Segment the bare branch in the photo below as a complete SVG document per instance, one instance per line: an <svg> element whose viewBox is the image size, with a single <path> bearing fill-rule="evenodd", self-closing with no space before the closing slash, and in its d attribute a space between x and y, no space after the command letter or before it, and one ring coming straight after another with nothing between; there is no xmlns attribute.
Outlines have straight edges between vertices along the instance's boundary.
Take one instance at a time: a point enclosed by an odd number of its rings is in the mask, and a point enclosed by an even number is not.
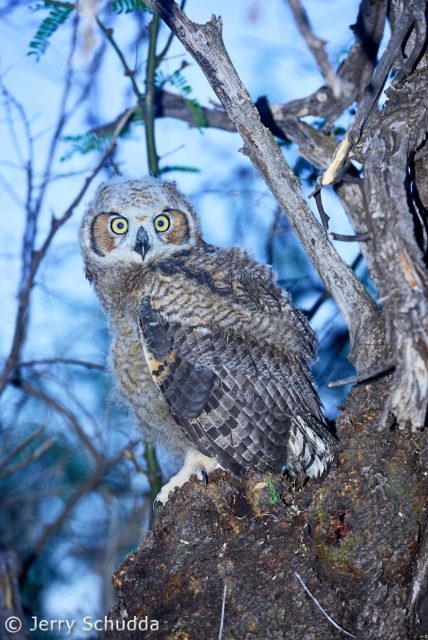
<svg viewBox="0 0 428 640"><path fill-rule="evenodd" d="M319 178L317 182L319 187L338 182L343 174L345 163L352 148L359 141L363 130L378 103L379 98L384 87L390 71L398 54L401 50L404 42L412 26L416 23L418 34L413 50L397 77L396 82L400 82L412 69L425 43L426 31L425 12L424 14L425 3L420 0L410 0L404 7L403 13L396 27L377 67L371 82L367 87L356 114L342 141L335 152L331 164Z"/></svg>
<svg viewBox="0 0 428 640"><path fill-rule="evenodd" d="M39 458L47 451L54 446L56 440L48 439L39 446L31 455L12 466L6 469L2 472L0 472L0 481L20 471L28 466Z"/></svg>
<svg viewBox="0 0 428 640"><path fill-rule="evenodd" d="M359 103L367 86L371 80L376 63L379 46L382 39L388 4L388 0L361 0L357 21L351 28L354 32L356 39L344 61L340 65L336 75L346 85L347 91L342 93L339 99L335 98L330 87L326 85L321 87L310 96L292 101L280 107L284 118L290 115L300 117L311 115L328 118L329 122L333 122L338 116L355 101Z"/></svg>
<svg viewBox="0 0 428 640"><path fill-rule="evenodd" d="M41 400L51 407L57 412L64 416L72 426L81 441L91 453L98 465L101 461L101 457L91 440L87 435L73 414L56 400L44 392L25 382L20 381L18 387L26 393Z"/></svg>
<svg viewBox="0 0 428 640"><path fill-rule="evenodd" d="M92 172L86 179L83 185L73 201L61 218L53 218L51 222L51 227L40 249L32 254L31 270L25 283L20 292L18 310L12 347L3 369L0 379L0 394L2 393L6 385L11 372L19 361L19 356L25 337L27 315L31 290L34 285L34 280L39 267L50 246L51 243L57 232L67 221L72 215L75 209L81 201L91 183L115 149L117 139L129 120L130 115L137 109L134 107L125 112L116 127L108 147L103 154L101 159Z"/></svg>
<svg viewBox="0 0 428 640"><path fill-rule="evenodd" d="M391 370L395 365L394 359L390 356L387 360L377 367L369 371L363 372L357 376L353 376L345 379L335 380L337 381L331 381L328 385L329 388L334 388L351 384L361 383L374 378L382 374Z"/></svg>
<svg viewBox="0 0 428 640"><path fill-rule="evenodd" d="M77 360L73 359L59 358L55 358L51 359L43 359L21 362L16 365L16 368L30 367L47 364L54 364L58 363L82 366L89 369L96 369L102 371L106 371L106 365L103 365L86 361Z"/></svg>
<svg viewBox="0 0 428 640"><path fill-rule="evenodd" d="M299 0L287 0L294 17L296 24L308 47L315 59L321 71L325 77L333 93L334 99L339 99L345 91L344 85L340 78L336 75L329 62L327 54L324 48L326 41L320 39L314 34L306 12Z"/></svg>
<svg viewBox="0 0 428 640"><path fill-rule="evenodd" d="M0 471L6 467L12 459L18 455L22 451L42 433L45 427L41 427L31 434L26 438L9 453L0 463Z"/></svg>
<svg viewBox="0 0 428 640"><path fill-rule="evenodd" d="M76 504L85 494L91 491L101 482L104 475L109 469L117 464L123 457L126 451L132 450L139 442L136 441L131 443L114 458L111 460L102 460L98 466L94 474L84 483L79 487L68 501L63 510L56 520L47 527L34 546L31 556L26 561L24 565L24 571L26 572L42 550L51 537L60 529Z"/></svg>
<svg viewBox="0 0 428 640"><path fill-rule="evenodd" d="M270 132L262 125L258 112L235 70L224 47L221 35L221 20L214 17L205 26L192 23L173 0L148 0L147 5L159 14L199 64L244 141L243 153L249 157L273 193L310 258L319 275L333 295L349 329L352 346L357 346L360 337L366 336L365 344L371 344L370 355L361 343L359 353L354 352L353 356L359 369L366 368L373 356L372 341L367 342L367 335L379 330L380 314L375 304L358 279L335 251L324 232L303 199L298 181L283 157Z"/></svg>
<svg viewBox="0 0 428 640"><path fill-rule="evenodd" d="M308 594L323 614L329 621L332 625L344 634L352 638L356 638L356 636L348 632L337 624L327 613L321 605L317 599L310 591L301 577L296 571L295 574L304 589Z"/></svg>

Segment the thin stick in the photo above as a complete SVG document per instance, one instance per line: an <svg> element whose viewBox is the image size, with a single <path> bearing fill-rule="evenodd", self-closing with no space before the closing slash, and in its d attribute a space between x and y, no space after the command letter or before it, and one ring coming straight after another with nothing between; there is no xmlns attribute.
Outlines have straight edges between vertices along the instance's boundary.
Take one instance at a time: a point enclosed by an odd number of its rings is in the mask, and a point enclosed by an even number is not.
<svg viewBox="0 0 428 640"><path fill-rule="evenodd" d="M73 359L57 358L51 359L45 359L35 360L23 362L18 363L17 368L26 367L31 367L39 365L48 364L55 364L57 363L74 365L81 366L85 367L89 369L95 369L103 371L106 371L106 365L103 365L86 361L77 360Z"/></svg>
<svg viewBox="0 0 428 640"><path fill-rule="evenodd" d="M13 449L0 463L0 471L8 465L10 461L14 458L38 437L43 431L44 427L42 426L31 434L22 442Z"/></svg>
<svg viewBox="0 0 428 640"><path fill-rule="evenodd" d="M61 513L55 521L46 527L35 544L31 554L24 563L23 572L26 573L32 564L48 541L61 527L78 501L87 493L95 489L102 480L105 473L112 467L119 463L124 456L126 451L131 450L139 443L137 441L132 442L114 458L110 460L103 460L99 465L93 475L76 490L67 503Z"/></svg>
<svg viewBox="0 0 428 640"><path fill-rule="evenodd" d="M311 593L301 577L296 571L295 573L296 577L297 577L304 589L308 594L320 610L333 626L346 635L356 639L356 636L348 632L338 625L327 613L313 594Z"/></svg>
<svg viewBox="0 0 428 640"><path fill-rule="evenodd" d="M367 372L364 372L359 375L343 379L330 382L328 385L329 388L333 388L350 384L359 383L373 378L383 373L388 371L394 367L395 363L393 357L391 356L379 366Z"/></svg>
<svg viewBox="0 0 428 640"><path fill-rule="evenodd" d="M328 236L333 240L345 242L364 242L372 239L373 237L372 233L368 231L354 235L345 235L332 232Z"/></svg>
<svg viewBox="0 0 428 640"><path fill-rule="evenodd" d="M155 94L156 90L155 83L155 73L157 60L156 53L156 47L160 21L159 15L156 12L150 25L149 48L146 72L146 78L145 82L146 86L145 101L145 125L147 153L149 169L150 173L154 176L159 176L159 169L158 158L155 139Z"/></svg>
<svg viewBox="0 0 428 640"><path fill-rule="evenodd" d="M79 438L91 453L98 465L101 464L102 458L90 439L73 414L60 404L57 400L40 390L23 381L19 383L19 388L28 395L35 397L44 402L58 413L64 416L71 425Z"/></svg>
<svg viewBox="0 0 428 640"><path fill-rule="evenodd" d="M225 585L224 588L222 604L221 617L219 633L218 640L222 640L223 627L224 621L225 606L227 589L227 585Z"/></svg>
<svg viewBox="0 0 428 640"><path fill-rule="evenodd" d="M10 467L5 469L4 471L0 472L0 481L20 471L28 466L42 456L42 455L56 444L55 440L52 439L48 439L39 446L33 453L23 460Z"/></svg>
<svg viewBox="0 0 428 640"><path fill-rule="evenodd" d="M343 83L334 71L329 62L328 57L324 49L326 42L318 37L314 34L306 12L299 0L287 0L289 6L293 14L294 20L310 51L314 57L321 71L325 77L332 90L333 94L336 99L340 98L344 91Z"/></svg>
<svg viewBox="0 0 428 640"><path fill-rule="evenodd" d="M10 373L16 365L19 360L20 352L25 339L26 319L28 315L30 296L38 269L53 239L60 227L65 224L72 215L75 209L80 203L92 181L104 165L107 159L115 150L117 139L138 106L125 110L113 133L109 146L105 151L100 161L86 179L80 190L71 204L61 218L52 218L50 229L40 249L33 252L32 257L31 268L24 286L20 290L17 317L15 323L14 335L11 349L0 377L0 396L3 391L8 381Z"/></svg>

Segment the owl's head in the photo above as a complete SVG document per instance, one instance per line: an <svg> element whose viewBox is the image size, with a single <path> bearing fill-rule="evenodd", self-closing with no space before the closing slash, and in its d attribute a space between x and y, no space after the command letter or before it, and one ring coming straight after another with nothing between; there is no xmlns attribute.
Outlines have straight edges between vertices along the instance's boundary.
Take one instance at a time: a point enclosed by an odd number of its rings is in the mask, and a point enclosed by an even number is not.
<svg viewBox="0 0 428 640"><path fill-rule="evenodd" d="M175 252L190 248L201 238L200 224L196 212L174 183L150 177L143 179L132 179L116 178L99 186L92 201L84 214L80 229L80 243L83 256L87 262L109 265L144 263L149 264L160 258L166 259Z"/></svg>

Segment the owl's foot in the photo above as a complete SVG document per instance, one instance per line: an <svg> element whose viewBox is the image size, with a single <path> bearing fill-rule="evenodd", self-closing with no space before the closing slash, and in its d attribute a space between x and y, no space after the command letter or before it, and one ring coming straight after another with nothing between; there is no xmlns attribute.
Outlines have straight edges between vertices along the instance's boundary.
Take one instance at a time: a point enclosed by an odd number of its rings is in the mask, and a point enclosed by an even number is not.
<svg viewBox="0 0 428 640"><path fill-rule="evenodd" d="M155 510L156 504L160 502L165 505L168 500L169 493L177 487L181 487L189 480L190 476L195 474L199 480L203 481L205 487L207 486L208 474L216 468L221 468L220 464L213 458L204 455L192 448L186 455L185 462L181 470L166 483L157 496L153 504L153 510Z"/></svg>

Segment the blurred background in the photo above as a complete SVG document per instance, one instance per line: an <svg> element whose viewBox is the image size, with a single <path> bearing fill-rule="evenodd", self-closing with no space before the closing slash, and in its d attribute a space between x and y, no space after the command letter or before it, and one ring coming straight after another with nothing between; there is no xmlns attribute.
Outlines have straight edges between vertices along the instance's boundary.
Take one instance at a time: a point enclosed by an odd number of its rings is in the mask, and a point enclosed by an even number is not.
<svg viewBox="0 0 428 640"><path fill-rule="evenodd" d="M85 278L76 236L82 212L97 185L115 175L140 176L149 173L144 126L137 111L118 139L114 152L103 162L103 154L112 140L102 128L136 103L135 90L144 94L149 32L152 15L140 0L90 3L78 22L73 4L3 0L0 6L0 218L1 303L0 308L0 357L6 366L14 344L17 360L4 381L0 414L0 550L15 549L23 565L23 602L27 615L48 618L104 617L113 600L110 577L127 553L138 546L150 524L151 503L146 460L139 434L113 394L112 380L104 368L110 341L105 319ZM239 245L249 250L258 260L271 264L296 305L305 312L320 340L319 358L312 369L328 418L334 421L348 388L327 389L328 381L354 374L347 358L349 343L346 327L277 204L247 158L240 153L240 134L206 127L200 108L219 104L203 74L175 38L156 71L155 85L190 102L194 125L172 118L155 119L155 136L161 174L176 181L200 212L205 240L219 246ZM293 21L285 0L186 1L185 11L194 22L207 22L213 12L223 17L225 46L253 100L265 95L270 103L284 103L310 94L324 82ZM359 0L305 0L304 4L317 35L326 41L330 62L335 69L354 41L349 26L356 21ZM318 172L299 156L295 144L280 143L284 155L301 180L305 197L312 189ZM334 191L322 191L331 230L345 235L353 232ZM334 244L374 296L375 292L357 244ZM168 44L169 30L161 23L157 44L158 53ZM335 125L338 137L353 117L352 107ZM39 261L37 272L31 273L35 256ZM56 637L55 633L39 632L40 637ZM99 24L90 19L96 9ZM169 461L160 460L167 474ZM124 73L124 60L132 74Z"/></svg>

